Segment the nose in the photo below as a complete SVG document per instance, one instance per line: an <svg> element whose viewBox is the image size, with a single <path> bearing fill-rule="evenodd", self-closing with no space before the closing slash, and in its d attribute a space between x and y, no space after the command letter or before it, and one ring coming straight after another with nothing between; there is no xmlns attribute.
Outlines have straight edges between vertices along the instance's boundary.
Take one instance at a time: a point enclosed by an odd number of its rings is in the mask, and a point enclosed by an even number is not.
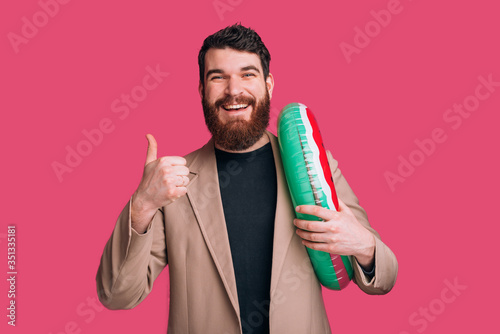
<svg viewBox="0 0 500 334"><path fill-rule="evenodd" d="M227 84L226 91L225 93L230 96L235 96L240 95L243 91L243 86L241 80L236 76L232 76L228 79Z"/></svg>

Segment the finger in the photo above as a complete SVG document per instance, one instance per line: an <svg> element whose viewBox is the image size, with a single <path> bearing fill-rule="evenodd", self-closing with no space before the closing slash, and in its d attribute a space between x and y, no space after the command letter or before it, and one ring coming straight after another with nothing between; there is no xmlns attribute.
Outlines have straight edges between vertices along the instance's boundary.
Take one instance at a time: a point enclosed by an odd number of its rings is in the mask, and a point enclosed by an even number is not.
<svg viewBox="0 0 500 334"><path fill-rule="evenodd" d="M146 137L148 141L147 155L146 158L146 165L151 162L157 159L157 143L155 139L152 134L147 134Z"/></svg>
<svg viewBox="0 0 500 334"><path fill-rule="evenodd" d="M163 163L167 165L176 166L184 166L186 165L186 161L183 157L177 156L164 156L159 159L161 163Z"/></svg>
<svg viewBox="0 0 500 334"><path fill-rule="evenodd" d="M189 182L189 178L187 176L179 175L178 175L175 180L174 186L175 185L177 187L186 187Z"/></svg>
<svg viewBox="0 0 500 334"><path fill-rule="evenodd" d="M302 229L296 229L296 234L300 236L303 240L314 242L321 242L325 243L328 241L327 238L327 234L325 233L310 232L301 230Z"/></svg>
<svg viewBox="0 0 500 334"><path fill-rule="evenodd" d="M294 224L297 228L308 231L315 232L324 232L328 231L328 227L326 223L325 222L317 221L313 221L298 219L294 219Z"/></svg>
<svg viewBox="0 0 500 334"><path fill-rule="evenodd" d="M187 162L185 158L180 156L174 156L170 157L173 158L172 165L177 166L185 166Z"/></svg>
<svg viewBox="0 0 500 334"><path fill-rule="evenodd" d="M187 193L187 189L186 187L178 186L178 188L177 186L173 192L173 194L175 198L179 198L186 194Z"/></svg>
<svg viewBox="0 0 500 334"><path fill-rule="evenodd" d="M317 242L313 242L305 240L302 240L302 244L307 247L312 249L329 253L331 253L331 245L326 243Z"/></svg>
<svg viewBox="0 0 500 334"><path fill-rule="evenodd" d="M189 175L189 169L185 166L181 166L176 165L167 167L170 171L170 173L176 175L181 176L185 176Z"/></svg>
<svg viewBox="0 0 500 334"><path fill-rule="evenodd" d="M344 211L347 213L352 214L352 212L350 208L342 201L341 202L340 197L338 200L339 204L339 208L341 212Z"/></svg>
<svg viewBox="0 0 500 334"><path fill-rule="evenodd" d="M329 220L333 219L334 215L333 216L334 211L315 205L301 205L296 207L296 211L305 214L316 216L324 220Z"/></svg>

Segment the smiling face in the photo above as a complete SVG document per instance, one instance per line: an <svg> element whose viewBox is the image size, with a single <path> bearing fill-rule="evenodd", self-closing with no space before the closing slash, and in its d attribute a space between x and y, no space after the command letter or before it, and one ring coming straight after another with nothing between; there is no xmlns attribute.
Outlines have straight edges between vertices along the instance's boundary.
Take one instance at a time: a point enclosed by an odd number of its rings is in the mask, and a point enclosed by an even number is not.
<svg viewBox="0 0 500 334"><path fill-rule="evenodd" d="M235 151L242 151L252 146L263 136L269 121L269 106L274 83L271 73L265 80L259 57L253 53L238 51L230 48L218 49L211 48L207 51L205 58L204 83L199 85L199 91L202 101L206 124L213 136L216 143L224 149Z"/></svg>

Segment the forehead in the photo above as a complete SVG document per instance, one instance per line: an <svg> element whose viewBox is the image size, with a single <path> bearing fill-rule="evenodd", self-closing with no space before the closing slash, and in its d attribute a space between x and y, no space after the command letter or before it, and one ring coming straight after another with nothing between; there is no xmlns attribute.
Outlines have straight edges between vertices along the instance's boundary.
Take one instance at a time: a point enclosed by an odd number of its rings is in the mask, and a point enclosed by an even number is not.
<svg viewBox="0 0 500 334"><path fill-rule="evenodd" d="M229 48L221 49L216 49L212 48L207 51L205 58L205 74L210 70L219 69L225 72L240 71L244 67L252 65L258 68L262 74L262 69L260 59L257 54L244 51L240 51L233 49Z"/></svg>

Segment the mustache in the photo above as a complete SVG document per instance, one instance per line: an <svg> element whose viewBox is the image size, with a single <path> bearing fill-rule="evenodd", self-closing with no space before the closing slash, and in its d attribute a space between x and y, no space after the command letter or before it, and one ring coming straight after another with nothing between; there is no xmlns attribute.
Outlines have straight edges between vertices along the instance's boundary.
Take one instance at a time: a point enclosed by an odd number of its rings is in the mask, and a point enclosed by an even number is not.
<svg viewBox="0 0 500 334"><path fill-rule="evenodd" d="M255 108L255 100L253 97L245 96L234 98L230 96L225 97L217 100L214 104L214 105L217 109L223 105L230 104L246 104L251 105Z"/></svg>

